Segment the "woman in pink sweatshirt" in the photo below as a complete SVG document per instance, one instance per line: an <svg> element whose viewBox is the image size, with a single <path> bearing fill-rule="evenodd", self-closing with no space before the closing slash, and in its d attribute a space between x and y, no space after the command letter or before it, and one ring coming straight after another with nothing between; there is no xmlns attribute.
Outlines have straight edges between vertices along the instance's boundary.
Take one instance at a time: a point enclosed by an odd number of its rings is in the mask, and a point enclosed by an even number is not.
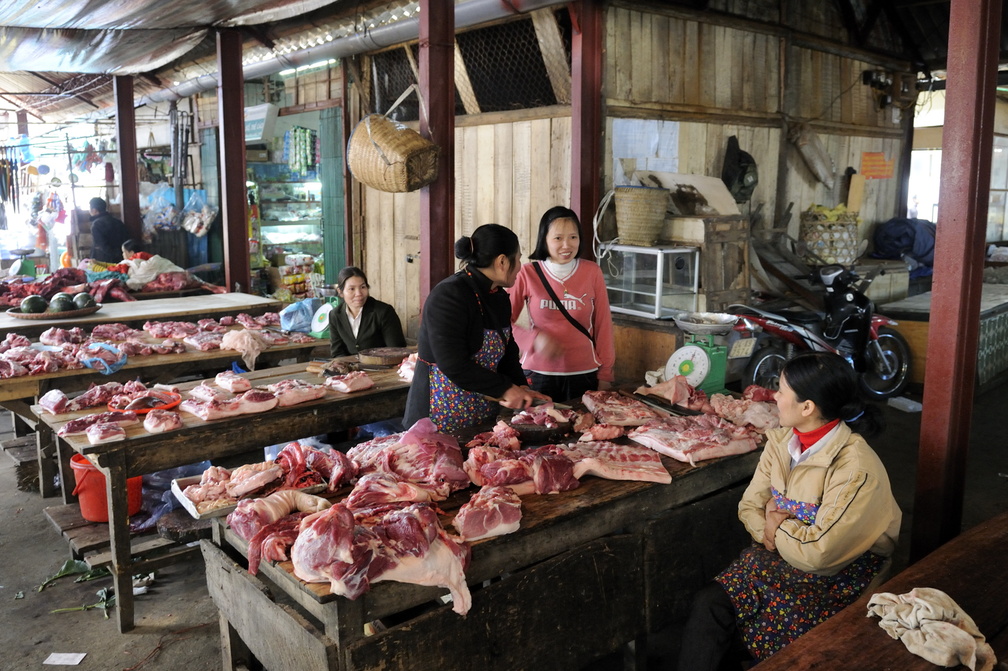
<svg viewBox="0 0 1008 671"><path fill-rule="evenodd" d="M558 206L548 210L541 219L535 248L529 257L532 261L524 265L510 291L515 339L521 351L521 362L531 388L560 401L580 398L584 391L609 388L614 379L613 369L615 353L611 315L605 282L600 268L596 263L579 257L581 250L580 223L576 214L569 208Z"/></svg>

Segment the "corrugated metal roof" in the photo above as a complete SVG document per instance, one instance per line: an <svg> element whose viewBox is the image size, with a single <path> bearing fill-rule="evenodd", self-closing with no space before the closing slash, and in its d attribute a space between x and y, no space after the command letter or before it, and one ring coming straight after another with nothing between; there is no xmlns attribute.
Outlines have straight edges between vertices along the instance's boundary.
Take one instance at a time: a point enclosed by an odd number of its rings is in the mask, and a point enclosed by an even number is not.
<svg viewBox="0 0 1008 671"><path fill-rule="evenodd" d="M112 75L137 74L134 85L138 97L216 71L214 27L237 26L245 33L246 60L276 56L332 38L333 31L367 29L366 12L393 12L408 2L360 2L356 0L161 0L155 5L146 0L8 0L0 5L0 70L0 110L22 108L47 121L62 121L112 106ZM835 0L848 44L910 61L923 71L943 71L947 55L949 2L941 0ZM1008 29L1002 29L1001 62L1008 60ZM719 4L721 13L733 3L701 3L706 7ZM682 0L681 4L697 7L695 0Z"/></svg>

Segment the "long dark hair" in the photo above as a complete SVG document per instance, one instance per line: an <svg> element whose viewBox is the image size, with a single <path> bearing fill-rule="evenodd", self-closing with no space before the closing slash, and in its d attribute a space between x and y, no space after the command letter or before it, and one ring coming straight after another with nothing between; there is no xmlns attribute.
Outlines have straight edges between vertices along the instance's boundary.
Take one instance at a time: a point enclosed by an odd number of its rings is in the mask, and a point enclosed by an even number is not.
<svg viewBox="0 0 1008 671"><path fill-rule="evenodd" d="M873 405L865 403L859 392L857 375L848 362L838 355L826 352L805 352L797 355L785 363L782 374L800 402L811 400L816 406L823 419L828 422L840 418L853 430L868 439L884 430L884 420L881 411Z"/></svg>
<svg viewBox="0 0 1008 671"><path fill-rule="evenodd" d="M539 226L536 243L534 250L530 253L528 258L534 260L544 260L549 258L549 252L547 244L547 239L550 227L555 220L562 219L569 219L574 222L580 234L581 225L577 214L569 208L561 206L554 206L548 210L542 215ZM575 257L579 257L581 252L581 240Z"/></svg>
<svg viewBox="0 0 1008 671"><path fill-rule="evenodd" d="M340 291L342 291L347 280L353 277L360 277L364 280L364 284L369 285L368 280L363 270L358 267L353 266L349 266L343 268L338 274L336 284Z"/></svg>
<svg viewBox="0 0 1008 671"><path fill-rule="evenodd" d="M486 268L492 265L497 256L503 254L510 260L512 269L517 262L520 249L520 243L515 233L511 230L498 224L485 224L480 226L469 236L463 236L456 241L454 247L455 256L466 264L471 264L478 268Z"/></svg>

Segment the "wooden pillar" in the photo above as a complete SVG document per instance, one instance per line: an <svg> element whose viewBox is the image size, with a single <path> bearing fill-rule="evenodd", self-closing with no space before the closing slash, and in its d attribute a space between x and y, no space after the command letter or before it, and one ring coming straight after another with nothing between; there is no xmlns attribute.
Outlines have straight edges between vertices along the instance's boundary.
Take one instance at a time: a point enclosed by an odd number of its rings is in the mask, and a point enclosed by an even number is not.
<svg viewBox="0 0 1008 671"><path fill-rule="evenodd" d="M217 32L219 130L220 140L221 202L223 224L225 284L229 291L248 291L250 286L250 262L248 249L246 171L244 132L244 83L241 60L242 54L242 44L241 33L235 29L222 29Z"/></svg>
<svg viewBox="0 0 1008 671"><path fill-rule="evenodd" d="M592 219L601 198L602 116L601 99L603 31L603 3L599 0L580 0L570 5L572 24L572 95L571 106L572 122L571 207L580 217L582 240L591 240L593 236Z"/></svg>
<svg viewBox="0 0 1008 671"><path fill-rule="evenodd" d="M142 222L139 199L139 188L137 166L137 146L135 116L133 76L116 76L112 79L116 110L116 138L118 151L120 192L122 204L122 218L131 238L139 241L142 236Z"/></svg>
<svg viewBox="0 0 1008 671"><path fill-rule="evenodd" d="M420 221L420 308L434 286L453 272L454 212L454 118L455 98L454 75L454 2L450 0L421 0L419 35L419 78L421 99L420 132L440 147L438 178L433 183L421 190Z"/></svg>
<svg viewBox="0 0 1008 671"><path fill-rule="evenodd" d="M982 272L991 163L1001 3L994 0L951 0L949 54L941 178L928 350L923 402L926 412L922 415L911 545L911 560L919 559L959 533L962 519L966 459L976 375Z"/></svg>

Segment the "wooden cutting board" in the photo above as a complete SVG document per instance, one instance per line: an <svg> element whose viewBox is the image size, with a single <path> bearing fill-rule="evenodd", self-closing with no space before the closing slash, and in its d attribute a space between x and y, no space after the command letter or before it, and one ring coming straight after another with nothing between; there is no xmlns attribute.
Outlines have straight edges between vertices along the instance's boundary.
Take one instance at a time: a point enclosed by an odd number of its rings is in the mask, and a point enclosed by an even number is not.
<svg viewBox="0 0 1008 671"><path fill-rule="evenodd" d="M396 366L400 364L404 358L416 351L416 347L382 347L363 350L358 353L358 360L362 365L377 366Z"/></svg>

